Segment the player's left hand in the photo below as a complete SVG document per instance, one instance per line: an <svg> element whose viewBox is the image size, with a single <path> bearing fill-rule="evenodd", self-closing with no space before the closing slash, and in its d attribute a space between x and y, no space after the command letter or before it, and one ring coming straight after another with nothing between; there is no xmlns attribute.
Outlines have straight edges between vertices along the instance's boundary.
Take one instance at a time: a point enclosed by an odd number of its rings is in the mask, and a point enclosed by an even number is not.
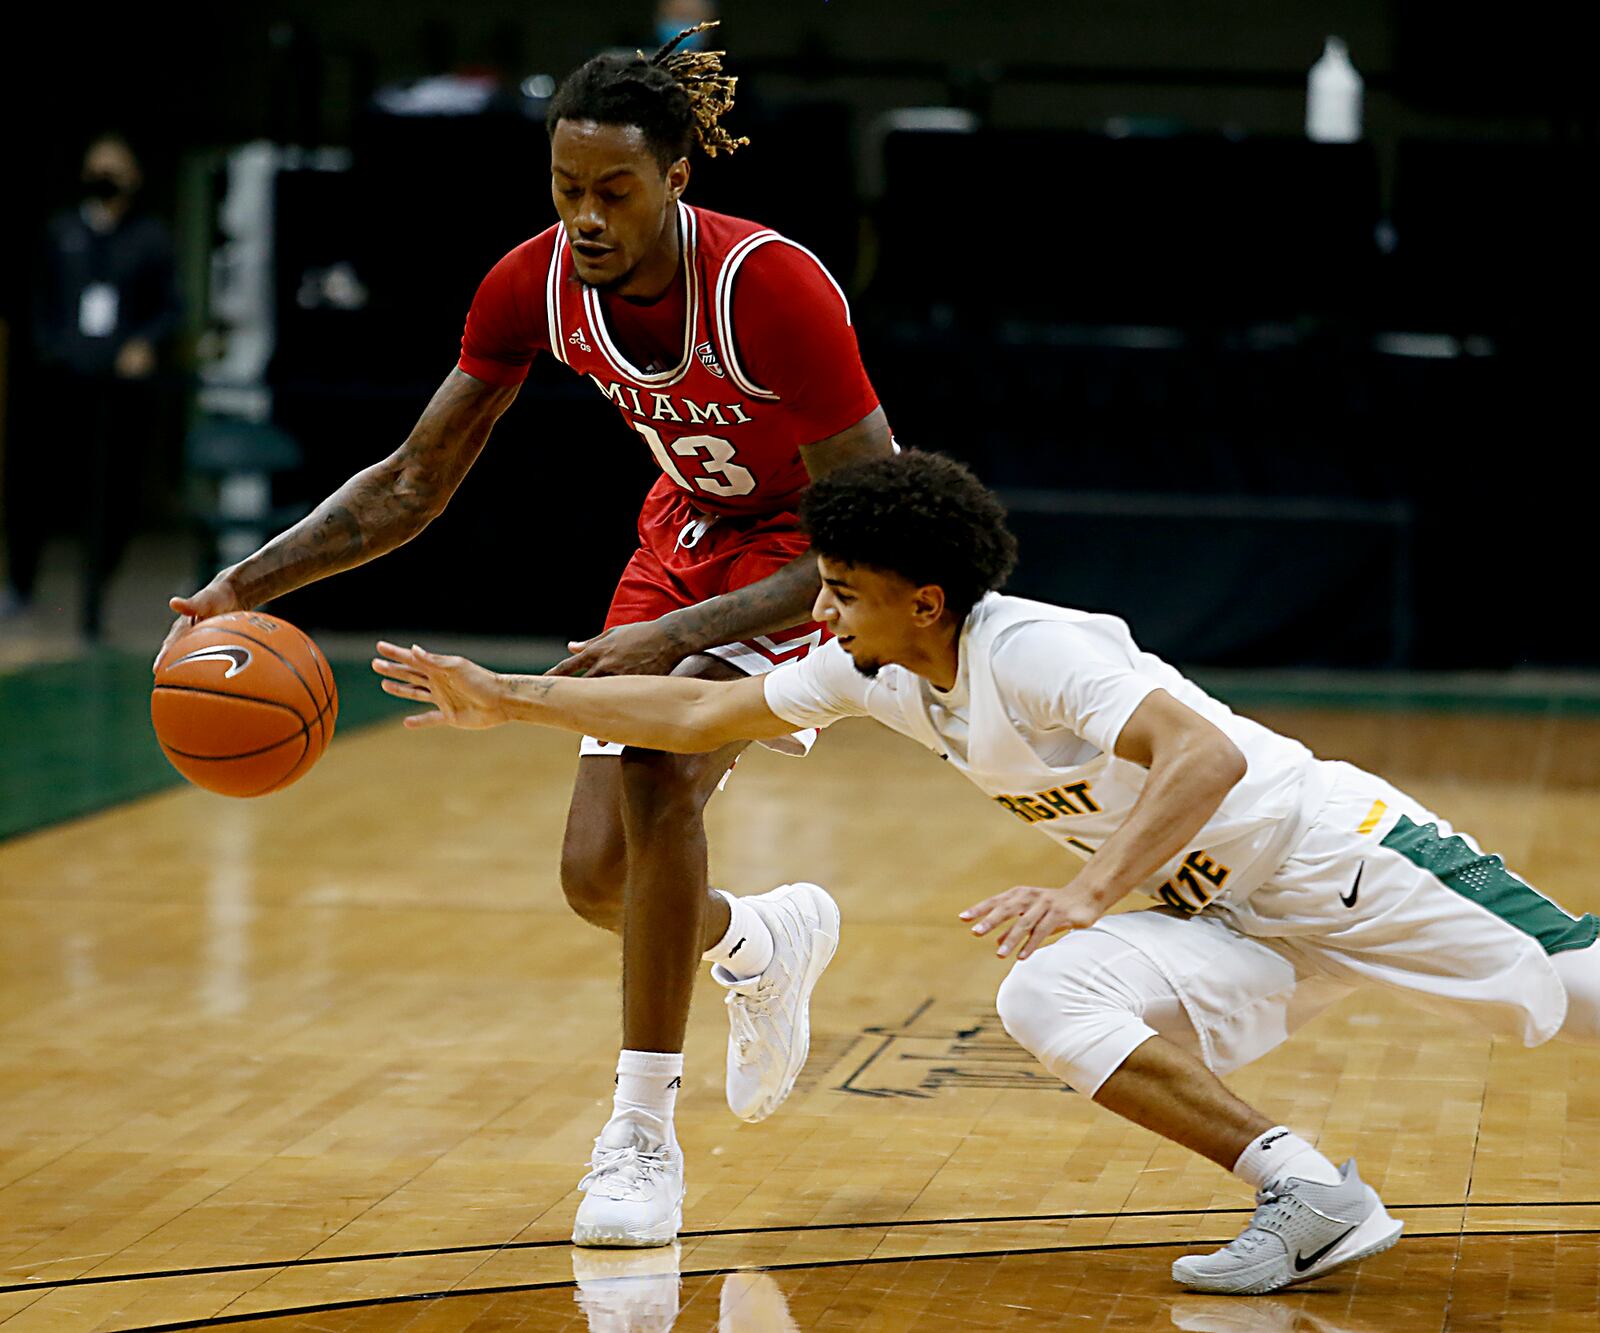
<svg viewBox="0 0 1600 1333"><path fill-rule="evenodd" d="M972 905L959 914L961 921L973 921L972 934L982 936L1011 920L1012 924L999 938L996 956L1004 958L1015 952L1019 960L1027 958L1055 934L1064 929L1084 929L1096 923L1113 902L1096 888L1091 877L1081 875L1064 887L1017 886Z"/></svg>
<svg viewBox="0 0 1600 1333"><path fill-rule="evenodd" d="M589 640L569 642L568 647L571 655L545 673L554 676L662 675L670 673L687 654L666 629L661 619L612 628Z"/></svg>
<svg viewBox="0 0 1600 1333"><path fill-rule="evenodd" d="M372 659L372 669L383 678L382 689L391 695L432 706L432 711L406 716L403 724L410 729L449 725L465 729L488 729L506 721L497 674L465 658L432 654L415 645L408 649L380 640L377 646L381 656Z"/></svg>

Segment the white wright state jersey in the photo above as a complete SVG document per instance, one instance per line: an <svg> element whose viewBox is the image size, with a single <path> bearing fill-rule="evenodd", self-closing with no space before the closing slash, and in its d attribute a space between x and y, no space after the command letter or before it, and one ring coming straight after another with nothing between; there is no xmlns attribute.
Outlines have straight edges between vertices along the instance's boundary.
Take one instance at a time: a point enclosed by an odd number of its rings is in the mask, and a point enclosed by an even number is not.
<svg viewBox="0 0 1600 1333"><path fill-rule="evenodd" d="M1138 888L1181 911L1194 914L1215 900L1241 901L1282 863L1325 796L1319 766L1306 746L1232 712L1159 658L1138 648L1124 620L991 593L971 611L960 637L958 680L947 693L900 666L886 666L872 679L861 674L836 640L763 678L767 706L797 727L823 727L846 716L870 716L922 744L957 768L1014 816L1087 859L1126 819L1148 779L1148 769L1115 757L1114 744L1127 720L1151 691L1162 689L1219 728L1244 753L1248 771L1186 849Z"/></svg>

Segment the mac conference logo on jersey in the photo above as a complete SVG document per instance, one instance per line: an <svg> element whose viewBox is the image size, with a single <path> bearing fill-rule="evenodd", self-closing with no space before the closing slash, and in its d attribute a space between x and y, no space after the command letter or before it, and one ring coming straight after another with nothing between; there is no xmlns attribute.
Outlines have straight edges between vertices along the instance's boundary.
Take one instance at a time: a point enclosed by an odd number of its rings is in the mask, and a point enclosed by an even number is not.
<svg viewBox="0 0 1600 1333"><path fill-rule="evenodd" d="M247 647L232 645L220 645L202 649L189 653L172 664L173 668L193 662L212 661L226 662L230 663L229 669L224 673L224 679L231 679L248 666L252 659L252 651Z"/></svg>
<svg viewBox="0 0 1600 1333"><path fill-rule="evenodd" d="M695 350L702 365L714 375L719 378L725 378L725 374L717 359L716 354L709 340L698 345Z"/></svg>

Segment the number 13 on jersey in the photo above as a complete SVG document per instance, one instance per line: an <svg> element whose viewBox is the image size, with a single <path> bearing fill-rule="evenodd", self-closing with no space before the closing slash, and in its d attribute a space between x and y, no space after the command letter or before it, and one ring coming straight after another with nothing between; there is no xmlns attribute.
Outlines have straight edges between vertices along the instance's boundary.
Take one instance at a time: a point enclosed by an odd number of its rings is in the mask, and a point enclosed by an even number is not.
<svg viewBox="0 0 1600 1333"><path fill-rule="evenodd" d="M734 462L735 446L726 439L705 435L680 437L668 443L650 424L634 420L629 423L642 435L661 469L679 486L692 493L697 490L724 497L743 496L755 490L756 479L748 469ZM676 458L698 459L702 470L711 476L697 476L691 482L678 467Z"/></svg>

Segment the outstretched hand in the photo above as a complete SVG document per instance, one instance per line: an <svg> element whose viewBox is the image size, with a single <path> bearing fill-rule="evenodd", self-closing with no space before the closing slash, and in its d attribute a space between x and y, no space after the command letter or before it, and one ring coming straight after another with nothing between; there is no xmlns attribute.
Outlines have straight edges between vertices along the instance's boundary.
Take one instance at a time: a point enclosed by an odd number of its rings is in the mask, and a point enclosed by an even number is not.
<svg viewBox="0 0 1600 1333"><path fill-rule="evenodd" d="M1027 958L1045 944L1049 937L1065 929L1086 929L1100 919L1112 904L1095 886L1091 876L1082 874L1064 887L1016 886L972 905L958 915L962 921L973 921L972 934L982 936L1010 921L1010 926L1000 937L996 956L1003 958L1015 952L1019 960Z"/></svg>
<svg viewBox="0 0 1600 1333"><path fill-rule="evenodd" d="M377 645L380 656L372 659L372 669L383 678L382 689L391 695L432 706L430 711L406 716L404 726L415 729L447 725L465 729L488 729L506 721L498 674L462 657L432 654L413 644L409 649L380 640Z"/></svg>
<svg viewBox="0 0 1600 1333"><path fill-rule="evenodd" d="M615 627L589 640L569 642L568 647L571 655L545 673L556 676L658 675L670 673L687 654L659 620Z"/></svg>

